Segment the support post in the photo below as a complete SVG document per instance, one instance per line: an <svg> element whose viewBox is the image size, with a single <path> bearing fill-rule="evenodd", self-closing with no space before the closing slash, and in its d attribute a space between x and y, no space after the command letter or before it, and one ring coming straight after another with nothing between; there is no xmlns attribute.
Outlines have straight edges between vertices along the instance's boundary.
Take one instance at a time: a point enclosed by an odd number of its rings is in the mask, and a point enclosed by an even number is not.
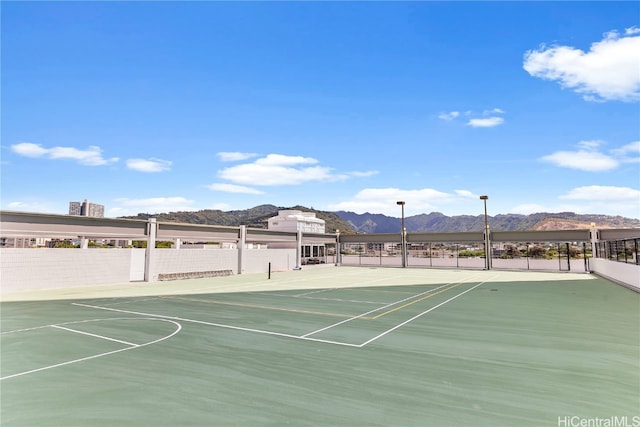
<svg viewBox="0 0 640 427"><path fill-rule="evenodd" d="M591 253L592 258L597 256L599 235L598 229L596 227L596 223L592 221L590 231ZM591 272L590 264L588 270L589 271Z"/></svg>
<svg viewBox="0 0 640 427"><path fill-rule="evenodd" d="M401 265L403 268L407 266L406 245L406 238L405 217L404 206L406 205L405 201L397 201L396 203L401 206L401 259L402 257Z"/></svg>
<svg viewBox="0 0 640 427"><path fill-rule="evenodd" d="M239 238L237 242L237 249L238 262L237 269L238 269L237 273L238 275L242 274L243 270L243 260L244 250L246 246L246 225L241 225L239 229Z"/></svg>
<svg viewBox="0 0 640 427"><path fill-rule="evenodd" d="M149 218L147 226L147 247L145 253L145 259L144 282L150 282L155 281L153 276L152 267L152 263L153 255L155 251L157 232L157 225L156 218Z"/></svg>
<svg viewBox="0 0 640 427"><path fill-rule="evenodd" d="M488 196L483 194L479 199L483 200L484 206L484 231L485 253L485 269L490 271L491 267L491 253L490 232L488 222L487 208L487 204Z"/></svg>
<svg viewBox="0 0 640 427"><path fill-rule="evenodd" d="M340 248L340 230L336 229L336 238L335 257L335 266L339 266L341 262L340 257Z"/></svg>
<svg viewBox="0 0 640 427"><path fill-rule="evenodd" d="M295 270L301 270L302 245L302 230L298 230L297 232L296 245L296 265Z"/></svg>

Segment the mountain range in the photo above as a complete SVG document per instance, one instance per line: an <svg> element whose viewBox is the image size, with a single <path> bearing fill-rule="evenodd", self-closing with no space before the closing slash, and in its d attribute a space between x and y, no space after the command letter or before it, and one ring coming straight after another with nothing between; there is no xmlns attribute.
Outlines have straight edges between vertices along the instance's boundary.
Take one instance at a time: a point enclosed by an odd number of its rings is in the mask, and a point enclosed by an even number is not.
<svg viewBox="0 0 640 427"><path fill-rule="evenodd" d="M321 211L301 206L288 207L286 208L267 204L244 210L225 211L217 210L204 210L188 212L175 212L150 215L141 213L136 216L123 218L146 219L153 215L159 221L230 226L244 225L255 228L267 228L267 219L276 215L280 209L295 209L308 212L314 212L318 218L324 219L326 223L326 232L332 233L339 229L342 234L369 233L389 233L398 232L401 228L401 218L391 217L385 215L368 213L358 214L352 212L340 211L335 212ZM528 215L514 214L501 214L488 217L488 223L492 231L557 230L589 228L593 222L599 228L640 228L640 220L625 217L590 214L578 214L571 212L537 213ZM484 227L484 215L473 216L469 215L447 216L438 212L405 217L405 226L408 232L450 232L481 231Z"/></svg>

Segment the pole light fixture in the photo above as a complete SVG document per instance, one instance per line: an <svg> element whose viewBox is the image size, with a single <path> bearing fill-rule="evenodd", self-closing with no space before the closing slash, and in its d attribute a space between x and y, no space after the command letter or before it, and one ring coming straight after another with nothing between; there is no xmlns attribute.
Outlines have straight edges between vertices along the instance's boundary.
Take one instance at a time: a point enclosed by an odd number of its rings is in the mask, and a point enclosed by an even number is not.
<svg viewBox="0 0 640 427"><path fill-rule="evenodd" d="M396 201L397 205L400 205L402 210L401 223L401 247L402 267L406 267L406 235L405 220L405 216L404 211L405 201Z"/></svg>
<svg viewBox="0 0 640 427"><path fill-rule="evenodd" d="M487 270L491 269L491 265L490 258L491 257L490 250L489 229L487 211L487 205L488 195L481 195L479 200L483 200L484 206L484 234L485 256L485 269Z"/></svg>

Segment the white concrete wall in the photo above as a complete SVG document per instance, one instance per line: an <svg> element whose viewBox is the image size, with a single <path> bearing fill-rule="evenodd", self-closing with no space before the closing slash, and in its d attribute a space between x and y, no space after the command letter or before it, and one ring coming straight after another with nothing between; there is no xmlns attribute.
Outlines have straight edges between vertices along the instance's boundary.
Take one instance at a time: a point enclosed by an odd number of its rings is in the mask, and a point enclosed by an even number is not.
<svg viewBox="0 0 640 427"><path fill-rule="evenodd" d="M269 263L271 263L271 271L284 271L291 270L296 267L296 249L259 249L257 250L243 250L243 269L242 273L253 273L268 272Z"/></svg>
<svg viewBox="0 0 640 427"><path fill-rule="evenodd" d="M2 248L0 252L0 285L3 292L123 283L143 279L145 255L145 249L56 249ZM158 249L153 252L151 267L153 280L157 280L159 274L225 270L232 270L234 274L238 274L238 251L234 249L192 249L188 250ZM243 251L243 273L267 273L271 262L271 272L292 270L296 265L296 249L248 249ZM589 263L591 271L640 291L640 266L601 259L590 259ZM359 260L357 256L343 256L343 265L357 265ZM368 265L368 262L379 263L379 259L362 257L363 265ZM575 269L572 261L572 271L581 271L583 265L581 261L576 261ZM392 259L399 263L399 257Z"/></svg>
<svg viewBox="0 0 640 427"><path fill-rule="evenodd" d="M620 262L594 258L589 261L591 271L597 274L617 282L623 283L629 287L640 291L640 266L635 264Z"/></svg>
<svg viewBox="0 0 640 427"><path fill-rule="evenodd" d="M105 249L95 248L83 250L70 248L66 249L41 248L35 249L12 249L0 249L0 285L3 292L10 291L31 290L53 288L64 288L91 285L123 283L130 281L132 249Z"/></svg>
<svg viewBox="0 0 640 427"><path fill-rule="evenodd" d="M158 281L158 274L183 273L224 270L232 270L234 274L237 274L238 256L238 251L234 249L191 249L187 250L177 249L154 249L151 261L151 273L152 281Z"/></svg>
<svg viewBox="0 0 640 427"><path fill-rule="evenodd" d="M153 281L158 280L158 274L199 272L203 271L232 270L234 274L238 274L238 251L234 249L191 249L186 250L180 249L154 249L151 267ZM243 259L243 269L241 274L268 272L269 264L271 262L271 271L281 271L292 270L296 265L296 249L244 249L242 253Z"/></svg>

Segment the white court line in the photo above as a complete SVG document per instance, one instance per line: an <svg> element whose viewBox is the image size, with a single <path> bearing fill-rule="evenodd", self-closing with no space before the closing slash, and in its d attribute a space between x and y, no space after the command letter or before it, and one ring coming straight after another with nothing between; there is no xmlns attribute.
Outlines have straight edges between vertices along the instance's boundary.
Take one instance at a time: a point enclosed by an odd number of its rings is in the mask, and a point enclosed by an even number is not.
<svg viewBox="0 0 640 427"><path fill-rule="evenodd" d="M236 289L240 286L246 288L247 286L264 285L264 280L259 280L240 284L234 283L223 285L217 289L223 289L228 290L233 293L237 293ZM336 274L324 276L322 280L337 279L341 279L348 276L353 276L357 275L359 276L363 273L360 271L345 272L343 271ZM317 279L313 278L297 277L289 280L283 280L278 282L279 285L296 284L303 282L314 281ZM181 293L191 293L197 291L207 291L209 294L212 288L210 285L205 287L201 287L186 289L181 289ZM360 284L368 284L385 281L393 280L389 278L379 278L365 281L359 281ZM254 291L245 291L251 293Z"/></svg>
<svg viewBox="0 0 640 427"><path fill-rule="evenodd" d="M250 294L255 295L261 295L274 296L288 298L294 298L315 300L344 302L355 303L371 304L380 305L386 304L386 302L374 301L352 300L347 299L331 298L316 297L281 294L270 292L250 292Z"/></svg>
<svg viewBox="0 0 640 427"><path fill-rule="evenodd" d="M372 342L401 327L438 308L475 289L485 283L499 276L494 276L488 280L481 282L474 286L456 295L433 307L415 316L376 336L361 344L360 347L363 347Z"/></svg>
<svg viewBox="0 0 640 427"><path fill-rule="evenodd" d="M56 325L51 325L51 327L71 332L81 334L98 338L102 339L116 342L135 347L137 347L140 345L133 343L131 343L124 341L108 337L90 333L73 329L60 326Z"/></svg>
<svg viewBox="0 0 640 427"><path fill-rule="evenodd" d="M183 318L179 317L132 311L79 303L71 303L74 305L103 310L161 318L206 325L235 330L258 333L268 335L311 341L351 347L361 348L373 341L431 311L464 294L486 282L482 282L475 286L426 311L399 325L369 340L362 344L356 344L322 339L312 338L309 336L318 333L370 314L438 290L456 283L463 283L470 280L476 276L471 276L466 278L445 284L415 295L390 303L367 312L339 322L301 336L257 329L240 327L236 326Z"/></svg>
<svg viewBox="0 0 640 427"><path fill-rule="evenodd" d="M73 305L97 309L146 316L156 317L160 319L168 319L186 322L206 325L229 329L238 330L263 334L298 339L352 347L358 347L360 345L329 340L302 337L295 335L276 332L235 326L210 322L203 321L172 316L124 310L107 307L98 306L79 303L71 303Z"/></svg>
<svg viewBox="0 0 640 427"><path fill-rule="evenodd" d="M109 302L111 301L103 301L111 305L117 305L130 304L139 302L152 301L160 299L159 295L154 297L150 297L123 301ZM93 301L96 303L100 303L100 301Z"/></svg>
<svg viewBox="0 0 640 427"><path fill-rule="evenodd" d="M340 325L363 317L375 312L383 310L387 308L401 303L421 296L451 285L456 282L451 282L440 286L426 291L385 305L356 316L341 321L317 330L308 333L302 336L306 338L311 335L327 330Z"/></svg>
<svg viewBox="0 0 640 427"><path fill-rule="evenodd" d="M74 322L67 322L63 324L79 323L91 321L110 320L151 320L166 321L172 323L177 326L176 330L172 333L164 337L144 344L136 345L112 351L72 360L35 369L14 374L3 377L0 377L0 381L42 371L51 369L76 363L97 358L129 350L142 347L160 342L169 338L177 334L183 328L180 324L171 320L154 318L146 319L132 318L128 319L118 318L113 319L97 319ZM39 329L55 325L44 326L24 329L19 331L25 331ZM19 332L18 330L10 332Z"/></svg>
<svg viewBox="0 0 640 427"><path fill-rule="evenodd" d="M297 297L297 298L314 300L325 301L347 302L350 303L360 303L364 304L381 305L386 304L386 302L374 301L355 300L345 299L334 298L312 297L308 297L305 296L301 297Z"/></svg>
<svg viewBox="0 0 640 427"><path fill-rule="evenodd" d="M325 292L333 290L335 290L335 288L326 288L328 289L323 289L307 292L301 294L293 295L295 297L302 297L308 295Z"/></svg>

